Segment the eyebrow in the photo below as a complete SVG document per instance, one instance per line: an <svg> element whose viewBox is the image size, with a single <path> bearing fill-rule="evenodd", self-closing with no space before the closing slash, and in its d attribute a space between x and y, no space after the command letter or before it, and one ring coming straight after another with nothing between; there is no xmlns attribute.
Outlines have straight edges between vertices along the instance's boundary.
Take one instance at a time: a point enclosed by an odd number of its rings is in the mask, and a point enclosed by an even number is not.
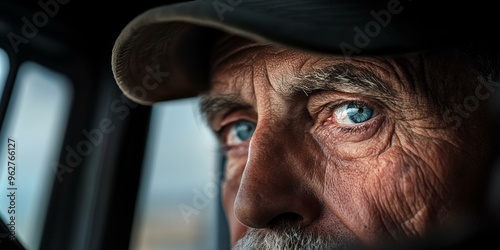
<svg viewBox="0 0 500 250"><path fill-rule="evenodd" d="M296 76L295 81L291 84L281 83L279 87L284 94L292 96L297 92L304 92L306 95L314 92L323 90L362 94L381 98L387 100L394 99L396 91L390 84L386 83L381 80L371 72L365 69L346 64L338 64Z"/></svg>
<svg viewBox="0 0 500 250"><path fill-rule="evenodd" d="M377 97L386 101L390 101L396 98L396 90L389 84L382 81L370 71L348 64L339 64L305 73L294 77L288 82L280 82L276 90L285 97L293 97L301 93L308 95L318 91L336 91L348 93L361 94L366 96ZM239 94L216 94L206 93L200 95L199 110L210 126L215 117L222 112L226 112L230 110L251 108L251 104L247 103Z"/></svg>
<svg viewBox="0 0 500 250"><path fill-rule="evenodd" d="M216 115L226 111L238 109L245 109L251 107L242 97L236 94L212 94L207 93L199 95L199 109L206 122L211 125Z"/></svg>

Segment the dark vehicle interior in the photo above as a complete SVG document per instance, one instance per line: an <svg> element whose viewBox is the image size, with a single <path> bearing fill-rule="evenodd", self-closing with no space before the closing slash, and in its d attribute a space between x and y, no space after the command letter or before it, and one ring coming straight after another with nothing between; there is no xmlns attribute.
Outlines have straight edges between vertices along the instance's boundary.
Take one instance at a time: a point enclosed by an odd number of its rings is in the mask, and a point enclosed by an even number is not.
<svg viewBox="0 0 500 250"><path fill-rule="evenodd" d="M148 160L148 144L155 135L151 135L161 124L152 107L135 104L126 98L117 87L111 71L111 53L114 41L124 26L137 15L150 8L176 1L147 0L128 2L95 2L76 0L1 0L0 5L0 142L1 199L0 210L0 249L228 249L227 225L218 201L219 194L207 195L207 184L218 184L223 157L213 152L212 179L199 179L198 188L180 192L187 200L177 200L169 205L172 220L154 222L156 218L151 218L147 233L138 233L139 211L150 211L138 205L146 201L140 191L158 173L145 166ZM485 218L485 226L471 232L456 232L461 238L450 245L423 245L424 249L440 249L488 243L498 246L500 199L500 163L497 159L492 177L491 198L491 217ZM216 201L200 205L198 211L212 216L209 222L179 214L179 205L202 200L205 195ZM176 148L175 144L160 154L167 154ZM189 174L184 173L172 177L180 179ZM181 112L194 113L188 108ZM173 244L164 245L161 240ZM15 228L15 236L10 228Z"/></svg>
<svg viewBox="0 0 500 250"><path fill-rule="evenodd" d="M56 144L57 150L41 150L56 157L44 166L50 177L43 179L38 187L22 184L20 179L31 174L23 171L20 161L36 156L21 144L27 145L32 142L16 138L18 167L12 176L18 182L11 186L17 186L17 216L13 222L17 224L16 240L10 240L8 206L1 210L2 222L0 237L0 249L130 249L132 228L140 182L151 113L151 107L141 106L130 102L121 93L114 82L110 65L112 46L121 29L134 17L149 8L170 2L166 1L102 2L74 1L8 1L0 2L0 48L9 66L1 87L0 123L3 131L8 131L9 119L16 120L13 111L19 91L16 87L24 70L31 71L25 66L43 67L42 71L60 80L66 86L51 86L40 90L39 96L48 91L46 98L37 102L55 101L47 107L40 107L39 114L51 116L59 122L53 131L45 131L39 120L28 125L39 133L48 135L48 145L40 146L46 149ZM23 221L21 196L43 187L43 193L33 194L37 200L26 205L37 211L32 221ZM217 230L212 237L226 238L225 230ZM25 223L32 232L22 232L20 223ZM85 136L84 130L94 135L95 140L88 144L90 136ZM7 169L2 169L2 183L7 180ZM83 154L75 153L80 148ZM23 216L28 220L31 216Z"/></svg>

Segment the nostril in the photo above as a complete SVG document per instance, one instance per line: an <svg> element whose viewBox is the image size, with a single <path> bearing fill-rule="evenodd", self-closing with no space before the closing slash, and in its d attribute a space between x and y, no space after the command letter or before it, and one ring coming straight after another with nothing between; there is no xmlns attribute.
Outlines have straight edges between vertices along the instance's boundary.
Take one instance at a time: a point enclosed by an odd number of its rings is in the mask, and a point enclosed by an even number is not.
<svg viewBox="0 0 500 250"><path fill-rule="evenodd" d="M292 226L299 226L303 219L303 217L298 214L291 212L287 212L279 215L274 218L268 223L268 227L272 229L273 228L279 228L285 226L283 225Z"/></svg>

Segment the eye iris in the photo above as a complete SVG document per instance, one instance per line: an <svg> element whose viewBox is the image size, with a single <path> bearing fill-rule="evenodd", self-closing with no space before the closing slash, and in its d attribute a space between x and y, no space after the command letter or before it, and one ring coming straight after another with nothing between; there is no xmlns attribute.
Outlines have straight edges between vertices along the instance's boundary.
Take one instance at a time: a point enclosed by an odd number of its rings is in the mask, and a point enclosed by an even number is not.
<svg viewBox="0 0 500 250"><path fill-rule="evenodd" d="M236 131L236 135L239 140L244 141L248 139L252 136L255 129L255 124L251 122L247 121L240 121L236 123L234 128Z"/></svg>
<svg viewBox="0 0 500 250"><path fill-rule="evenodd" d="M366 121L372 118L374 110L362 104L353 104L353 103L347 105L347 117L354 123L361 123Z"/></svg>

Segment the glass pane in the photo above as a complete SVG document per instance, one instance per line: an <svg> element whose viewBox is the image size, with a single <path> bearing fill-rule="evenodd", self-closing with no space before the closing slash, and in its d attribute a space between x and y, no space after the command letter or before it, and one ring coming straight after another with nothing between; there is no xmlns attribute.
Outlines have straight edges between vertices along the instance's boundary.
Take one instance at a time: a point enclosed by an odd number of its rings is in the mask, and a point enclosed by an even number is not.
<svg viewBox="0 0 500 250"><path fill-rule="evenodd" d="M55 174L52 165L58 159L67 122L72 95L72 89L68 78L32 62L28 62L21 65L5 118L5 123L0 135L0 179L0 193L0 212L4 221L8 224L15 224L15 234L24 246L28 249L38 249L49 197ZM9 164L14 168L6 169ZM8 142L14 144L8 146ZM11 155L15 156L14 160Z"/></svg>
<svg viewBox="0 0 500 250"><path fill-rule="evenodd" d="M134 239L132 243L133 249L153 250L158 249L167 250L178 249L186 250L191 249L195 250L202 249L207 250L216 249L216 209L219 201L217 197L218 186L217 181L217 145L215 137L198 115L196 98L187 99L154 104L149 137L146 152L145 171L141 184L138 203L138 211L134 227Z"/></svg>
<svg viewBox="0 0 500 250"><path fill-rule="evenodd" d="M0 99L1 99L5 86L6 80L9 70L9 59L7 54L4 50L0 48Z"/></svg>

